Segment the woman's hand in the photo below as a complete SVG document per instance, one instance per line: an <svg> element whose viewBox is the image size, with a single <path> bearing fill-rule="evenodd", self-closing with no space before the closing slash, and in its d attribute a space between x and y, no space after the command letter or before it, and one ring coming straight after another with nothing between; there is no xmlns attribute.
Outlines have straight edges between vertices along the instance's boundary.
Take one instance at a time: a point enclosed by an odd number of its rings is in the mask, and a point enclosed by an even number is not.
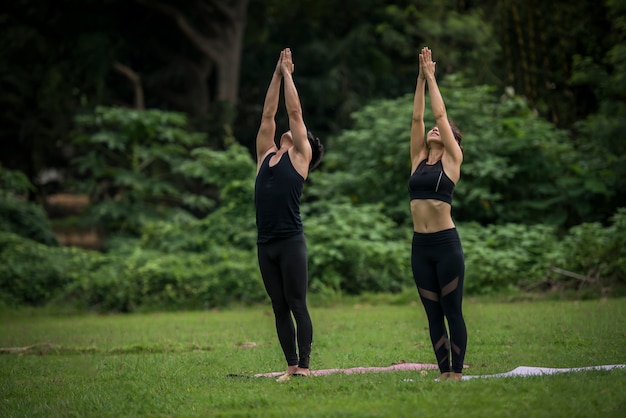
<svg viewBox="0 0 626 418"><path fill-rule="evenodd" d="M423 47L422 52L418 53L419 70L418 79L426 80L425 70L423 69L422 62L422 54L423 52L426 48L424 48Z"/></svg>
<svg viewBox="0 0 626 418"><path fill-rule="evenodd" d="M428 47L424 47L419 55L420 61L420 77L424 77L426 79L430 77L434 78L436 63L432 61L432 51Z"/></svg>

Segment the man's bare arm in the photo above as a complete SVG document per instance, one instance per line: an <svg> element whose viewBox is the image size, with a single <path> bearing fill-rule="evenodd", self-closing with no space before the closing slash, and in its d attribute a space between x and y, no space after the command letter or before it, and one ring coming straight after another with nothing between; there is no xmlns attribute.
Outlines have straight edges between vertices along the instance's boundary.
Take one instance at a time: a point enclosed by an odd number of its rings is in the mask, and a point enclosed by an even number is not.
<svg viewBox="0 0 626 418"><path fill-rule="evenodd" d="M280 92L280 88L282 80L281 63L284 52L281 52L278 62L266 94L260 126L256 139L257 162L259 166L263 158L269 150L276 147L274 138L276 129L275 117L278 107Z"/></svg>
<svg viewBox="0 0 626 418"><path fill-rule="evenodd" d="M297 152L310 162L312 155L312 150L307 138L307 130L303 118L301 103L299 97L292 75L294 67L292 59L291 51L287 48L284 53L282 65L282 70L284 81L284 87L285 103L289 119L289 124L294 144L294 147Z"/></svg>

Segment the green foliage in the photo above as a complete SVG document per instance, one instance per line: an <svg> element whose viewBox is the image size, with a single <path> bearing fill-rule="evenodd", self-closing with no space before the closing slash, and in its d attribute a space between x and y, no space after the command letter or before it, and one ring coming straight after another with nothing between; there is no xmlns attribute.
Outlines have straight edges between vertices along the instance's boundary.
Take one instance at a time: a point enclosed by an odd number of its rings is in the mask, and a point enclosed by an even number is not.
<svg viewBox="0 0 626 418"><path fill-rule="evenodd" d="M52 247L24 238L12 233L0 231L0 285L0 299L9 304L42 305L50 301L71 279L65 268L65 251L59 247Z"/></svg>
<svg viewBox="0 0 626 418"><path fill-rule="evenodd" d="M22 196L35 190L35 188L25 174L19 171L7 169L0 164L0 198L3 199L14 198L17 196Z"/></svg>
<svg viewBox="0 0 626 418"><path fill-rule="evenodd" d="M562 226L571 226L593 213L592 194L603 192L596 189L594 184L585 182L586 169L582 164L584 159L567 140L567 135L536 115L522 98L506 93L497 101L487 99L481 103L480 96L472 95L471 91L452 86L450 114L467 133L466 154L457 195L458 213L460 218L484 222L545 223Z"/></svg>
<svg viewBox="0 0 626 418"><path fill-rule="evenodd" d="M260 302L266 299L257 262L255 243L256 231L251 220L248 230L241 229L244 223L236 224L229 235L224 232L233 225L233 214L217 211L202 221L191 218L180 219L177 223L154 223L146 225L141 239L117 239L116 244L105 254L73 248L49 247L10 233L0 233L0 300L12 304L38 305L51 304L103 311L128 312L161 309L199 309ZM626 211L621 210L614 216L612 226L604 228L597 224L585 224L575 227L560 241L553 226L516 224L481 226L475 223L458 224L466 259L466 295L486 295L533 290L589 289L594 295L619 294L626 288ZM309 254L310 291L319 298L378 293L396 293L413 287L410 259L410 229L401 230L375 206L332 203L315 203L303 208ZM568 271L578 276L560 276L553 267Z"/></svg>
<svg viewBox="0 0 626 418"><path fill-rule="evenodd" d="M49 247L10 233L0 232L0 257L4 261L0 265L0 300L11 305L37 305L54 304L88 310L94 309L105 312L130 312L138 310L175 309L201 309L226 306L233 303L248 304L262 301L266 296L260 277L255 252L228 247L215 247L202 253L180 252L164 252L141 248L138 244L105 254L73 248Z"/></svg>
<svg viewBox="0 0 626 418"><path fill-rule="evenodd" d="M594 288L604 294L609 293L626 284L626 208L621 208L611 219L611 225L604 227L598 223L584 223L571 228L569 232L564 238L554 262L554 266L576 274L579 277L551 275L552 278L556 278L567 287L576 289L587 288Z"/></svg>
<svg viewBox="0 0 626 418"><path fill-rule="evenodd" d="M222 247L231 247L244 250L252 250L256 248L256 240L257 234L253 202L238 206L234 205L221 207L201 220L185 217L180 217L173 220L147 223L142 229L141 236L142 247L165 252L181 252L200 253Z"/></svg>
<svg viewBox="0 0 626 418"><path fill-rule="evenodd" d="M464 250L466 267L465 282L465 292L472 295L481 294L492 294L512 289L524 288L528 284L540 281L545 277L552 261L552 253L558 246L555 228L544 225L528 225L518 224L492 225L484 227L474 223L458 225L459 232Z"/></svg>
<svg viewBox="0 0 626 418"><path fill-rule="evenodd" d="M244 250L255 250L257 230L256 231L254 200L254 185L255 165L246 149L234 143L226 151L198 150L198 161L189 162L179 169L193 171L197 169L207 170L207 180L219 187L220 206L202 219L180 216L168 220L146 223L141 231L142 247L167 252L203 252L222 247L232 247Z"/></svg>
<svg viewBox="0 0 626 418"><path fill-rule="evenodd" d="M371 205L354 205L347 203L318 203L303 208L303 216L309 252L309 272L311 289L315 292L331 292L351 294L360 294L364 292L397 292L412 283L410 268L410 253L409 238L399 240L397 229L392 221L382 214L379 206Z"/></svg>
<svg viewBox="0 0 626 418"><path fill-rule="evenodd" d="M375 0L348 0L341 2L330 0L320 0L313 2L293 2L282 0L269 0L261 3L251 2L249 15L261 18L248 20L242 79L246 87L242 89L246 102L261 103L266 87L265 78L259 78L259 68L266 68L271 71L276 54L283 46L284 39L288 39L296 61L299 93L303 99L304 113L315 132L333 132L351 125L350 115L373 99L397 97L407 91L407 87L414 83L418 69L417 52L425 45L434 47L438 65L442 72L462 72L480 83L500 81L492 70L500 49L491 24L479 7L469 10L453 2L414 0L399 2L383 2ZM293 21L305 16L300 25L293 26Z"/></svg>
<svg viewBox="0 0 626 418"><path fill-rule="evenodd" d="M623 1L607 1L612 24L611 37L614 43L601 59L593 56L593 50L588 55L576 54L573 60L573 72L571 82L576 87L586 86L591 89L598 105L597 111L575 125L578 136L578 147L586 157L584 162L586 166L587 182L595 184L604 192L593 201L596 216L585 219L603 221L617 208L626 205L626 142L623 138L626 127L626 77L626 25L624 17L626 6Z"/></svg>
<svg viewBox="0 0 626 418"><path fill-rule="evenodd" d="M399 43L394 44L398 54L409 55L415 57L421 46L428 46L433 49L438 71L448 73L462 74L479 84L490 83L497 83L498 79L493 69L494 65L501 53L501 48L495 35L493 27L498 22L492 22L481 8L460 11L452 10L452 4L444 5L440 2L420 2L414 1L401 12L401 8L397 6L387 6L387 12L397 20L402 16L403 25L402 29L412 35L405 44Z"/></svg>
<svg viewBox="0 0 626 418"><path fill-rule="evenodd" d="M9 232L25 237L49 246L55 246L59 244L57 239L51 230L48 220L44 212L40 206L31 202L21 201L13 199L0 199L0 231Z"/></svg>
<svg viewBox="0 0 626 418"><path fill-rule="evenodd" d="M465 153L461 179L456 190L453 212L459 221L477 221L482 223L535 222L569 226L593 212L592 202L584 200L594 193L602 192L595 183L584 182L586 168L581 164L582 158L567 140L564 132L558 130L532 112L521 98L508 94L496 99L492 88L485 86L467 86L467 81L454 77L446 77L441 88L449 115L464 132L463 142ZM399 224L407 224L410 220L406 184L410 174L409 141L413 94L398 99L376 101L354 113L354 127L332 139L324 165L325 172L316 179L311 193L314 198L327 198L356 203L383 203L383 212ZM434 122L427 99L425 121L428 126Z"/></svg>
<svg viewBox="0 0 626 418"><path fill-rule="evenodd" d="M211 160L217 153L201 147L206 140L203 134L188 132L187 119L184 114L154 110L143 111L115 108L97 107L93 113L78 116L76 120L80 134L76 136L77 157L72 161L81 180L75 186L88 194L94 204L89 213L94 223L101 224L108 231L123 231L137 233L141 224L152 219L159 219L180 209L198 213L205 213L215 205L215 197L211 198L211 189L215 187L214 182L221 182L223 172L216 172Z"/></svg>
<svg viewBox="0 0 626 418"><path fill-rule="evenodd" d="M207 148L200 148L194 149L191 153L192 159L182 162L180 165L173 167L175 171L191 178L201 179L203 183L213 185L217 187L221 190L229 186L235 181L244 181L254 184L254 178L256 166L247 149L232 140L225 150L214 150ZM227 201L234 196L226 195L228 196L220 196L222 201Z"/></svg>
<svg viewBox="0 0 626 418"><path fill-rule="evenodd" d="M111 253L107 255L105 263L96 263L90 272L79 277L65 288L63 299L80 308L107 311L130 312L139 310L176 309L203 309L224 306L234 303L253 303L263 300L265 293L259 277L255 254L250 251L245 251L227 247L223 248L214 248L211 252L197 253L182 252L168 253L152 250L144 250L137 246L132 253Z"/></svg>
<svg viewBox="0 0 626 418"><path fill-rule="evenodd" d="M308 192L308 198L352 203L356 205L369 204L381 204L383 213L398 223L409 217L408 210L408 195L406 183L410 174L409 142L410 119L412 102L405 98L397 100L383 100L372 103L354 114L354 127L346 131L329 141L327 153L324 160L324 171L317 174Z"/></svg>
<svg viewBox="0 0 626 418"><path fill-rule="evenodd" d="M0 163L0 231L9 232L14 233L23 237L29 238L41 243L52 246L58 245L58 241L52 232L48 221L45 214L40 206L26 200L24 195L30 192L34 191L34 187L25 175L18 171L5 169Z"/></svg>

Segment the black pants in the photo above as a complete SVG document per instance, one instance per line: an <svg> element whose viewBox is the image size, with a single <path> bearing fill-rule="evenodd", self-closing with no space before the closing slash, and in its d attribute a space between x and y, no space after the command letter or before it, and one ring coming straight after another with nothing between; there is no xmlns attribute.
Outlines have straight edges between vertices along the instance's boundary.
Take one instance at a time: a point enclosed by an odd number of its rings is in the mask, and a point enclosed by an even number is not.
<svg viewBox="0 0 626 418"><path fill-rule="evenodd" d="M306 300L308 284L308 273L306 241L304 235L302 234L289 238L276 240L267 243L258 244L258 260L265 288L271 300L276 322L277 334L288 365L290 366L297 365L302 368L308 368L312 342L312 324L308 310ZM297 333L292 318L292 313L296 323ZM296 339L298 350L296 352Z"/></svg>
<svg viewBox="0 0 626 418"><path fill-rule="evenodd" d="M467 343L467 333L462 311L462 301L465 265L463 251L457 230L455 228L433 233L414 233L412 245L412 268L415 282L429 322L430 337L432 343L441 373L453 371L457 373L462 372ZM445 322L447 318L449 337Z"/></svg>

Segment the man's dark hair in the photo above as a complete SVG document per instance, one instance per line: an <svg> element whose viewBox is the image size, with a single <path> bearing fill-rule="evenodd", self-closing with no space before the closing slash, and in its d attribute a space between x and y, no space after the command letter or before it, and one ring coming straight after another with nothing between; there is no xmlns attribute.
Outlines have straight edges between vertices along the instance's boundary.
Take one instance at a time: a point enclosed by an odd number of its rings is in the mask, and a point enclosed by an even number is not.
<svg viewBox="0 0 626 418"><path fill-rule="evenodd" d="M323 157L324 153L324 147L319 138L315 137L315 136L311 131L307 131L307 138L311 146L312 150L312 157L311 161L309 165L309 172L313 171L320 163Z"/></svg>

